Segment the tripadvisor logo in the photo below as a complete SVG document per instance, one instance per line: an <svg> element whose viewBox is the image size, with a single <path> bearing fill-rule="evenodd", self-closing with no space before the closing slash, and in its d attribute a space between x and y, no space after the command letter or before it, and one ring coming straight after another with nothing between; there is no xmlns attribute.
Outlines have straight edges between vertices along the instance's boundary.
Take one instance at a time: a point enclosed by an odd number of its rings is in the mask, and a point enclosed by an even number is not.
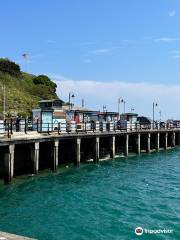
<svg viewBox="0 0 180 240"><path fill-rule="evenodd" d="M171 234L173 233L173 229L148 229L144 228L144 229L141 227L136 227L135 230L135 234L140 236L141 235L144 233L145 234Z"/></svg>
<svg viewBox="0 0 180 240"><path fill-rule="evenodd" d="M135 234L138 235L142 235L143 233L143 228L141 227L136 227L135 230Z"/></svg>

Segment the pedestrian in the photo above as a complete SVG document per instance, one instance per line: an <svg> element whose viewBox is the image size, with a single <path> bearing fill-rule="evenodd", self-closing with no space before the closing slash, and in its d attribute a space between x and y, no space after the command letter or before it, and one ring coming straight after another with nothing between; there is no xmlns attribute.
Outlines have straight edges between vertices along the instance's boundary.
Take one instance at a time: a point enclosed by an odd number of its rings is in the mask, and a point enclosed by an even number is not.
<svg viewBox="0 0 180 240"><path fill-rule="evenodd" d="M17 115L16 122L16 132L19 132L20 128L20 125L19 127L21 118L18 116Z"/></svg>

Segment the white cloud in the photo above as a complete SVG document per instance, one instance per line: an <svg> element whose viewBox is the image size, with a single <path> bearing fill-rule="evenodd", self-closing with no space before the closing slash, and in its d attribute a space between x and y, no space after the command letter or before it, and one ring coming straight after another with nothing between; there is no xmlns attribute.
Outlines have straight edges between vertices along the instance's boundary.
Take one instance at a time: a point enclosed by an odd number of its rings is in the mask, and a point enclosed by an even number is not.
<svg viewBox="0 0 180 240"><path fill-rule="evenodd" d="M122 40L122 42L127 43L132 42L132 40L131 40L126 39Z"/></svg>
<svg viewBox="0 0 180 240"><path fill-rule="evenodd" d="M96 43L97 42L88 41L87 42L83 42L79 44L82 46L95 45Z"/></svg>
<svg viewBox="0 0 180 240"><path fill-rule="evenodd" d="M46 40L46 43L51 44L55 44L57 42L54 40L48 39L50 40Z"/></svg>
<svg viewBox="0 0 180 240"><path fill-rule="evenodd" d="M154 42L160 42L169 43L173 42L178 41L180 40L180 38L175 38L165 37L161 37L163 38L158 38L154 39Z"/></svg>
<svg viewBox="0 0 180 240"><path fill-rule="evenodd" d="M168 12L169 17L174 17L176 15L176 11L174 10Z"/></svg>
<svg viewBox="0 0 180 240"><path fill-rule="evenodd" d="M93 54L102 54L107 53L111 51L111 48L106 48L102 49L97 49L92 51Z"/></svg>
<svg viewBox="0 0 180 240"><path fill-rule="evenodd" d="M88 59L84 59L84 63L91 63L93 61L91 59L87 58Z"/></svg>
<svg viewBox="0 0 180 240"><path fill-rule="evenodd" d="M81 99L85 99L85 106L91 109L102 110L102 106L106 105L108 110L113 111L117 111L117 99L122 96L127 102L126 106L126 110L129 111L133 107L138 114L152 117L152 105L153 101L158 102L158 107L156 110L156 118L160 117L158 113L161 109L162 113L162 118L166 119L172 117L176 118L180 118L180 112L178 106L180 99L180 85L155 84L147 83L128 83L120 81L104 82L88 80L78 80L76 81L64 78L65 80L61 77L61 81L56 81L58 87L57 90L59 96L66 101L68 100L68 92L73 91L76 96L75 100L75 104L80 105L81 103Z"/></svg>
<svg viewBox="0 0 180 240"><path fill-rule="evenodd" d="M171 54L178 54L176 55L180 54L180 50L175 50L168 52Z"/></svg>
<svg viewBox="0 0 180 240"><path fill-rule="evenodd" d="M168 52L170 53L172 58L180 58L180 50L175 50Z"/></svg>
<svg viewBox="0 0 180 240"><path fill-rule="evenodd" d="M114 51L114 50L124 48L121 46L114 46L109 48L105 48L97 49L92 51L93 54L104 54Z"/></svg>

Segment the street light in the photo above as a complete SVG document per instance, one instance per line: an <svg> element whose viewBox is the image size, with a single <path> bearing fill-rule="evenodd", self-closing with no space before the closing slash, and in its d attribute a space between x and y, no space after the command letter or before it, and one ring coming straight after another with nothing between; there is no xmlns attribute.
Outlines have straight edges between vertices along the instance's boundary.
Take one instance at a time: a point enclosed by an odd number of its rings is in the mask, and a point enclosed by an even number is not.
<svg viewBox="0 0 180 240"><path fill-rule="evenodd" d="M74 93L70 92L69 93L69 112L72 108L71 98L74 98L75 97Z"/></svg>
<svg viewBox="0 0 180 240"><path fill-rule="evenodd" d="M159 116L160 120L159 120L161 123L161 119L162 113L163 112L159 111Z"/></svg>
<svg viewBox="0 0 180 240"><path fill-rule="evenodd" d="M121 97L119 98L118 99L118 117L120 120L120 103L124 103L122 102L124 101L122 97Z"/></svg>
<svg viewBox="0 0 180 240"><path fill-rule="evenodd" d="M82 100L82 108L84 108L85 104L85 102L83 98Z"/></svg>
<svg viewBox="0 0 180 240"><path fill-rule="evenodd" d="M103 105L103 113L105 113L103 116L104 120L107 121L107 109L106 105Z"/></svg>
<svg viewBox="0 0 180 240"><path fill-rule="evenodd" d="M6 109L6 90L5 85L2 86L3 98L3 118L5 121Z"/></svg>
<svg viewBox="0 0 180 240"><path fill-rule="evenodd" d="M131 108L131 112L132 112L136 109L133 108Z"/></svg>
<svg viewBox="0 0 180 240"><path fill-rule="evenodd" d="M124 114L125 112L125 104L126 104L125 100L121 97L119 98L118 99L118 115L120 120L120 103L123 103L124 107L123 105Z"/></svg>
<svg viewBox="0 0 180 240"><path fill-rule="evenodd" d="M159 106L158 105L157 103L153 102L153 130L154 128L154 113L155 107Z"/></svg>
<svg viewBox="0 0 180 240"><path fill-rule="evenodd" d="M107 108L104 104L103 107L103 112L107 112Z"/></svg>
<svg viewBox="0 0 180 240"><path fill-rule="evenodd" d="M27 67L26 71L29 72L28 60L29 54L25 53L23 53L22 56L24 59L26 63L26 69Z"/></svg>
<svg viewBox="0 0 180 240"><path fill-rule="evenodd" d="M127 101L123 100L124 108L124 115L125 113L125 106L126 102Z"/></svg>

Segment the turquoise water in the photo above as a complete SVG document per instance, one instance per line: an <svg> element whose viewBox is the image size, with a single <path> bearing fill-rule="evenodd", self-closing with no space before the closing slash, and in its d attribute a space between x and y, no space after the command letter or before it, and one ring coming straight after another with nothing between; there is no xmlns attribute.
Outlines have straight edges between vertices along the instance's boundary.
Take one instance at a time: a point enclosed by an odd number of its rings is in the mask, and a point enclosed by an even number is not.
<svg viewBox="0 0 180 240"><path fill-rule="evenodd" d="M61 169L56 173L45 173L34 178L16 179L12 185L8 186L0 185L0 230L36 238L40 240L92 240L108 240L161 239L180 239L180 149L169 150L171 151L149 154L145 154L138 157L123 158L119 159L106 161L96 165L92 164L81 165L79 169L73 168ZM172 229L174 233L170 234L149 235L135 236L134 229L138 226L149 229Z"/></svg>

